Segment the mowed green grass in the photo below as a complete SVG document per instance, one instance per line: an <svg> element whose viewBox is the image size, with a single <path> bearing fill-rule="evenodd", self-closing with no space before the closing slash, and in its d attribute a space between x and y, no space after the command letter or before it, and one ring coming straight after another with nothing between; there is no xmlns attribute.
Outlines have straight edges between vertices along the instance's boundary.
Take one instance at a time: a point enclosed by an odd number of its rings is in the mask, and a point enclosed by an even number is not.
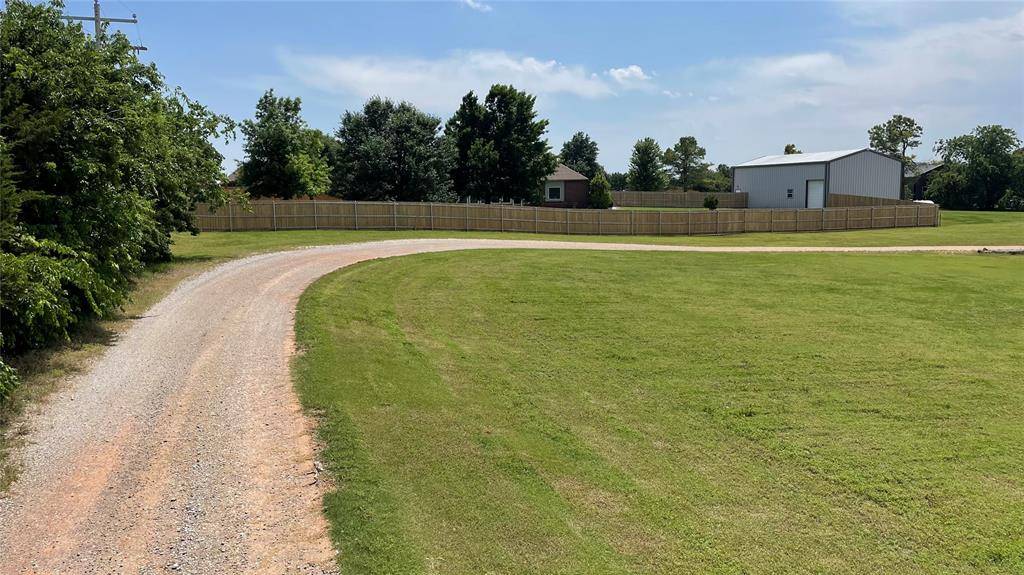
<svg viewBox="0 0 1024 575"><path fill-rule="evenodd" d="M186 259L214 259L239 256L253 253L320 245L407 238L473 238L565 240L596 242L619 242L682 245L733 246L896 246L921 245L1024 245L1024 213L996 212L955 212L943 211L940 227L884 229L831 232L779 233L755 233L714 236L599 236L486 232L435 231L298 230L267 232L209 232L194 236L183 234L174 234L174 255Z"/></svg>
<svg viewBox="0 0 1024 575"><path fill-rule="evenodd" d="M874 254L710 254L513 251L447 252L369 262L335 272L314 284L300 300L297 321L296 387L305 406L319 417L324 462L335 486L324 500L343 573L1022 573L1024 564L1024 260L1018 256Z"/></svg>

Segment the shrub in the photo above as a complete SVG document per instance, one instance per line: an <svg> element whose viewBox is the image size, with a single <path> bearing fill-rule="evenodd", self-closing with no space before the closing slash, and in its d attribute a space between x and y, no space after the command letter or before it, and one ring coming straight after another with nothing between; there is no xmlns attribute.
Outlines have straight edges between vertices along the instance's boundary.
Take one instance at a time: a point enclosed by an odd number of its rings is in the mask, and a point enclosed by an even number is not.
<svg viewBox="0 0 1024 575"><path fill-rule="evenodd" d="M0 360L0 405L6 399L18 384L19 380L15 370Z"/></svg>
<svg viewBox="0 0 1024 575"><path fill-rule="evenodd" d="M612 207L613 199L611 193L611 187L609 182L602 172L598 172L589 183L588 201L590 208L605 209Z"/></svg>
<svg viewBox="0 0 1024 575"><path fill-rule="evenodd" d="M3 334L2 347L4 352L18 352L68 339L70 330L85 318L98 317L118 305L123 299L121 292L111 287L93 267L88 257L52 242L36 242L30 251L16 255L9 253L0 253L0 274L4 281L4 288L0 297L0 315L3 319Z"/></svg>
<svg viewBox="0 0 1024 575"><path fill-rule="evenodd" d="M716 210L719 204L719 200L715 194L710 194L705 197L703 203L704 208L711 210Z"/></svg>
<svg viewBox="0 0 1024 575"><path fill-rule="evenodd" d="M1024 191L1010 189L1002 196L997 205L998 209L1009 211L1024 211Z"/></svg>

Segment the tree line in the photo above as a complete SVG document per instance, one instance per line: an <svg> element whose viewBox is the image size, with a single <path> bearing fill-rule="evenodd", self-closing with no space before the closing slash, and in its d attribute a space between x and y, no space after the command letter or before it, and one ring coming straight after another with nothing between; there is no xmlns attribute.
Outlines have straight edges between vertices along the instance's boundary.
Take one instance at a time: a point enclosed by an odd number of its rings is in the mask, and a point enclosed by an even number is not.
<svg viewBox="0 0 1024 575"><path fill-rule="evenodd" d="M65 340L77 325L115 310L124 302L137 274L148 264L169 259L172 231L195 231L192 212L197 201L223 203L221 157L210 141L233 133L234 123L167 85L155 66L139 62L126 36L101 34L95 41L87 37L80 26L63 20L60 3L36 4L23 0L8 0L0 24L0 275L4 287L0 292L0 358ZM0 401L18 382L13 370L0 359Z"/></svg>
<svg viewBox="0 0 1024 575"><path fill-rule="evenodd" d="M349 200L453 202L471 200L480 202L511 201L535 205L543 202L543 184L561 160L591 179L591 206L611 207L610 187L597 161L597 145L581 132L563 146L562 155L553 154L545 137L548 121L537 117L535 97L508 85L493 85L482 100L472 91L464 96L458 109L446 123L409 103L375 97L368 100L360 111L345 111L335 132L330 135L309 127L301 117L301 99L276 96L271 89L258 100L254 119L242 122L245 158L240 166L238 180L251 197L289 198L327 194Z"/></svg>

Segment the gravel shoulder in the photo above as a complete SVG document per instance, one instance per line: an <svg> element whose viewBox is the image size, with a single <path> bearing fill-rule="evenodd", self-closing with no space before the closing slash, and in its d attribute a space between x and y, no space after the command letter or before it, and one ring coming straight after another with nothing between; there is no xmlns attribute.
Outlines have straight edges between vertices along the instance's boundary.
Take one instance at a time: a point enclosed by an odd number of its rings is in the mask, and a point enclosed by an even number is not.
<svg viewBox="0 0 1024 575"><path fill-rule="evenodd" d="M291 387L289 363L294 351L293 328L295 306L302 291L317 278L336 269L370 259L440 251L495 248L723 252L973 252L982 246L840 247L710 247L468 239L392 240L314 248L260 255L229 262L184 282L129 329L88 373L76 378L27 418L28 440L14 455L22 467L20 478L0 502L0 573L333 573L335 563L326 523L320 511L324 482L318 481L311 423L303 414ZM994 250L1020 250L1022 246L987 246Z"/></svg>

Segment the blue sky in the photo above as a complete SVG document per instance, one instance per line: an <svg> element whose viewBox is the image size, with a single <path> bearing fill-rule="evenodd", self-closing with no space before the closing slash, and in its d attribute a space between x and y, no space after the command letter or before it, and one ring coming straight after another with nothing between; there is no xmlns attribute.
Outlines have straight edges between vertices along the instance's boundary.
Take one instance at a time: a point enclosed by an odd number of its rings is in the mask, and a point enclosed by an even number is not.
<svg viewBox="0 0 1024 575"><path fill-rule="evenodd" d="M924 145L916 151L920 160L930 158L933 140L963 134L979 124L1000 123L1024 133L1024 6L1020 3L851 3L847 2L743 3L591 3L458 1L442 2L154 2L107 0L103 4L105 16L139 15L140 26L121 25L117 28L150 48L142 57L157 64L171 85L180 85L190 96L238 120L251 116L257 98L266 89L302 98L305 119L314 127L333 132L344 110L356 109L372 94L410 101L445 120L467 90L485 91L494 82L510 83L537 95L540 114L550 120L548 138L555 151L576 130L586 131L600 144L600 161L610 170L625 170L633 142L649 135L666 147L683 135L694 135L707 148L709 162L732 164L780 151L789 142L808 152L866 146L866 129L897 112L913 116L925 127ZM230 170L243 154L238 140L219 144ZM67 13L91 14L90 2L67 2Z"/></svg>

